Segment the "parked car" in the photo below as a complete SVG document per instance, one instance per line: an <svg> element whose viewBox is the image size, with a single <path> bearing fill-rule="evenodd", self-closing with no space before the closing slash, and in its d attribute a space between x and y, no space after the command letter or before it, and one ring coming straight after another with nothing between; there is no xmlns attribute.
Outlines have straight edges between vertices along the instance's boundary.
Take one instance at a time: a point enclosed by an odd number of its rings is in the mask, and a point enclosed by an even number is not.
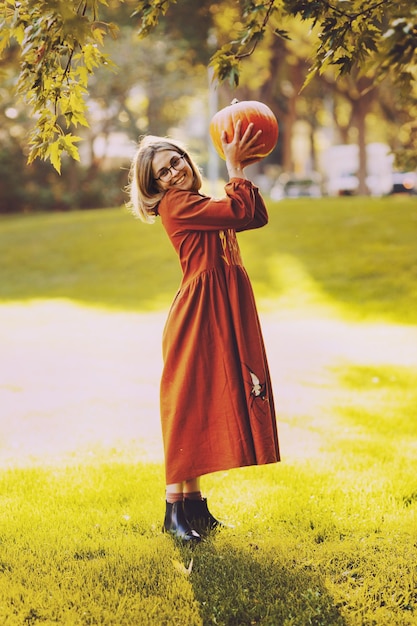
<svg viewBox="0 0 417 626"><path fill-rule="evenodd" d="M390 194L404 193L413 195L417 193L417 173L413 172L394 172L392 175L392 189Z"/></svg>
<svg viewBox="0 0 417 626"><path fill-rule="evenodd" d="M328 195L333 196L348 196L356 194L358 189L359 183L358 177L354 174L348 173L341 173L341 174L330 179L327 183L327 191Z"/></svg>
<svg viewBox="0 0 417 626"><path fill-rule="evenodd" d="M278 200L285 198L314 197L321 197L322 193L321 188L321 178L319 174L314 173L306 177L301 176L284 174L280 176L278 180L272 188L270 192L271 199Z"/></svg>
<svg viewBox="0 0 417 626"><path fill-rule="evenodd" d="M358 193L359 183L359 146L355 144L333 145L322 153L321 160L321 167L325 177L324 189L329 196L354 195ZM392 186L393 155L389 146L383 143L374 142L366 145L367 174L365 182L370 194L374 196L382 196L388 194Z"/></svg>

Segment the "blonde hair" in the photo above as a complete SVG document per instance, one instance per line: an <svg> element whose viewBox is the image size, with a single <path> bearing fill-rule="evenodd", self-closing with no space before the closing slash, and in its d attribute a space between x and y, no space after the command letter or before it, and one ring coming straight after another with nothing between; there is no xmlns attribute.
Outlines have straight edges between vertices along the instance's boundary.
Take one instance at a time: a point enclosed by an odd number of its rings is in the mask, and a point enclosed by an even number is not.
<svg viewBox="0 0 417 626"><path fill-rule="evenodd" d="M126 189L129 194L130 199L127 203L127 208L137 217L146 223L153 223L158 212L158 206L161 200L164 195L165 191L160 189L154 178L152 166L154 157L157 152L172 150L177 152L185 157L185 159L193 171L193 182L192 191L198 191L202 185L202 179L201 174L197 166L180 143L171 139L149 135L143 137L140 142L130 168L129 177L129 183Z"/></svg>

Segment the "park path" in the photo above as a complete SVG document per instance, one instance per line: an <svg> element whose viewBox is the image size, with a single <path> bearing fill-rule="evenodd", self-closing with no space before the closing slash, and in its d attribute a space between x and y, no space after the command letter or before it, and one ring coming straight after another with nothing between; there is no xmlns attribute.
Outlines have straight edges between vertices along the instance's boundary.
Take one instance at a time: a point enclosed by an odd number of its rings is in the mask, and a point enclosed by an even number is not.
<svg viewBox="0 0 417 626"><path fill-rule="evenodd" d="M122 313L83 307L68 301L55 300L0 305L0 467L11 467L42 463L68 463L96 457L103 452L130 460L162 461L162 447L158 412L161 363L160 343L166 313ZM307 416L310 425L325 420L326 408L333 399L331 392L331 367L344 364L373 365L387 364L417 367L417 327L381 324L354 324L333 319L292 317L287 313L263 315L262 320L276 398L281 443L284 459L313 456L320 450L320 429L303 429L302 416Z"/></svg>

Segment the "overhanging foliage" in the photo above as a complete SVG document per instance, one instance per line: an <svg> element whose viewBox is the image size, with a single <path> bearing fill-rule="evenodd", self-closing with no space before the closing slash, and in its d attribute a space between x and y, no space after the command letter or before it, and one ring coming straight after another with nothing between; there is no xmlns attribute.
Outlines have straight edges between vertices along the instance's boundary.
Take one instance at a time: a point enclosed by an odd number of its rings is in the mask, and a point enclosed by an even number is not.
<svg viewBox="0 0 417 626"><path fill-rule="evenodd" d="M71 2L64 0L1 0L0 5L0 53L5 63L12 48L18 47L20 54L17 92L26 102L32 111L35 122L29 141L29 162L37 158L50 159L55 168L60 171L61 155L65 151L78 160L76 127L87 125L85 96L88 92L88 80L98 67L112 67L112 61L103 50L106 36L117 37L117 25L100 18L108 0L82 0ZM319 36L307 82L330 67L335 67L340 74L371 73L375 81L380 81L389 73L394 76L400 95L413 106L417 105L416 90L417 9L406 0L319 0L240 0L241 28L237 36L214 52L211 62L216 77L221 81L227 80L234 86L238 85L241 61L254 53L267 28L271 28L277 37L288 38L288 32L279 25L289 17L297 17L309 22L318 30ZM132 19L139 19L139 36L146 38L177 0L142 0L136 3ZM124 0L112 4L124 4Z"/></svg>

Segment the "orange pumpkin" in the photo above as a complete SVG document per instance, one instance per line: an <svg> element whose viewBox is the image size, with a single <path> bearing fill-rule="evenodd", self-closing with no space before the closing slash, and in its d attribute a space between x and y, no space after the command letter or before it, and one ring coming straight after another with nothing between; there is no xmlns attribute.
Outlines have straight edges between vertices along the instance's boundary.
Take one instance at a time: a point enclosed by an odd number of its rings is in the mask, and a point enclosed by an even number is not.
<svg viewBox="0 0 417 626"><path fill-rule="evenodd" d="M225 159L221 141L222 130L226 131L227 141L230 142L234 135L234 130L236 122L240 119L242 124L241 129L242 135L250 123L254 124L254 132L262 129L262 134L259 141L260 144L258 152L254 157L249 160L244 162L243 165L248 165L264 158L271 153L277 144L279 128L276 117L268 106L258 101L243 101L233 100L232 104L217 112L211 120L209 129L211 138L215 148L221 158Z"/></svg>

